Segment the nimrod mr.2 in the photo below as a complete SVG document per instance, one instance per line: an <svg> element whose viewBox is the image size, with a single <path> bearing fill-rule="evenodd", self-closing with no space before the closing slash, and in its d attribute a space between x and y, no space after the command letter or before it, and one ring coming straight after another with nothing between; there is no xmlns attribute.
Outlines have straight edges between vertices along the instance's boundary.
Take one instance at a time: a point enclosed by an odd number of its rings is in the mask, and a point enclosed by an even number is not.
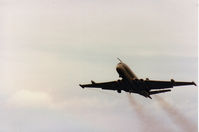
<svg viewBox="0 0 199 132"><path fill-rule="evenodd" d="M130 68L118 58L119 62L120 61L117 65L116 69L119 75L122 79L116 80L118 81L114 81L98 83L91 81L91 84L81 84L79 85L83 88L87 87L100 88L107 90L115 90L119 93L121 93L122 90L131 93L136 93L152 99L150 95L162 93L172 91L168 88L173 88L174 86L193 85L197 86L196 85L194 82L177 82L172 79L170 80L172 81L161 81L149 80L147 77L146 80L140 79L138 79L136 75L132 72Z"/></svg>

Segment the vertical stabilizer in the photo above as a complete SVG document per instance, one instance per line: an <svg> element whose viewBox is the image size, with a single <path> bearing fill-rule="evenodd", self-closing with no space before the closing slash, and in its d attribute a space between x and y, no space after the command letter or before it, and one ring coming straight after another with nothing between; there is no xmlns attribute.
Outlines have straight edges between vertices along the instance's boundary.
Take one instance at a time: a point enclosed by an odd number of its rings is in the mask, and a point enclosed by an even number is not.
<svg viewBox="0 0 199 132"><path fill-rule="evenodd" d="M122 63L124 63L120 60L122 59L116 58Z"/></svg>

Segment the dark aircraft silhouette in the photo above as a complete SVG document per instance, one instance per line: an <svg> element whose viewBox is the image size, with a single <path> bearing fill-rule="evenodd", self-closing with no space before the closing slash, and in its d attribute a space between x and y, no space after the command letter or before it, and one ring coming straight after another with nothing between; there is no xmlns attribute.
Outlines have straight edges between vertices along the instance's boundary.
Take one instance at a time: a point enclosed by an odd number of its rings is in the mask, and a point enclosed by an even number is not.
<svg viewBox="0 0 199 132"><path fill-rule="evenodd" d="M118 58L119 61L121 61L117 64L116 69L119 75L122 79L116 80L118 81L114 81L98 83L91 81L91 84L81 84L79 85L83 88L87 87L92 88L101 88L105 90L116 90L119 94L123 90L130 93L136 93L148 98L152 99L150 95L162 93L172 91L168 88L173 88L174 86L193 85L197 86L196 85L194 82L177 82L172 79L170 80L172 81L161 81L149 80L147 77L146 80L140 79L138 79L136 75L132 72L130 68Z"/></svg>

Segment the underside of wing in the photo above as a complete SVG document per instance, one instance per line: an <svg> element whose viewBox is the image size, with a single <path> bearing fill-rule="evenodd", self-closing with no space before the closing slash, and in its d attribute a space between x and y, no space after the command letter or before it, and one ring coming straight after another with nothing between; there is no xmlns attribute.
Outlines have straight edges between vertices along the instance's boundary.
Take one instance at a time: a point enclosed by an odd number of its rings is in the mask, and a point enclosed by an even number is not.
<svg viewBox="0 0 199 132"><path fill-rule="evenodd" d="M174 86L178 86L191 85L197 85L193 82L177 82L172 79L170 80L172 81L162 81L148 80L145 81L146 84L149 89L158 89L173 88Z"/></svg>
<svg viewBox="0 0 199 132"><path fill-rule="evenodd" d="M91 81L91 84L81 84L79 85L83 88L87 88L85 87L90 88L101 88L107 90L122 90L122 86L120 82L122 81L120 80L116 81L112 81L108 82L97 83L93 81Z"/></svg>

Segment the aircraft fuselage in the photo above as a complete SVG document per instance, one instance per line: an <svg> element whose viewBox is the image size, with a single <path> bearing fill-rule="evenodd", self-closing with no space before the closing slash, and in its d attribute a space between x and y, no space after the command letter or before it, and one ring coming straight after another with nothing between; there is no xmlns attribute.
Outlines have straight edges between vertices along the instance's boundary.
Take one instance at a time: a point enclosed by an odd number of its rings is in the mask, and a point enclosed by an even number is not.
<svg viewBox="0 0 199 132"><path fill-rule="evenodd" d="M125 63L121 62L119 63L118 63L116 67L116 71L118 72L119 76L120 77L124 80L125 84L127 87L127 89L126 90L131 93L131 92L133 93L137 93L150 98L150 97L147 91L146 92L146 88L147 87L138 85L139 81L137 76L135 74ZM143 90L141 89L144 88ZM120 92L119 90L118 92Z"/></svg>

